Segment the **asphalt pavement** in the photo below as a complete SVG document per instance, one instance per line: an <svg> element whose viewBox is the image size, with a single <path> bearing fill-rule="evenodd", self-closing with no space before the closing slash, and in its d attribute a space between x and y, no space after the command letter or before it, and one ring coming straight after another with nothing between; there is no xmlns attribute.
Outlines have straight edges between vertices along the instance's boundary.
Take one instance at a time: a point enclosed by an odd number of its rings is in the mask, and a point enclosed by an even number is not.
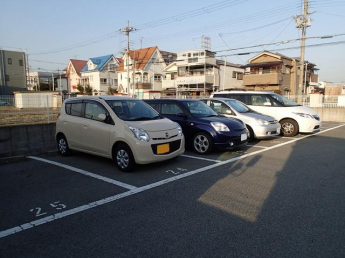
<svg viewBox="0 0 345 258"><path fill-rule="evenodd" d="M292 138L280 137L248 143L247 147L238 151L214 152L209 155L197 155L190 151L174 160L141 166L133 173L119 172L111 160L75 152L71 157L62 157L55 154L28 157L13 163L0 165L0 257L345 257L345 189L345 160L342 156L345 151L345 125L337 123L324 123L321 133L296 136Z"/></svg>

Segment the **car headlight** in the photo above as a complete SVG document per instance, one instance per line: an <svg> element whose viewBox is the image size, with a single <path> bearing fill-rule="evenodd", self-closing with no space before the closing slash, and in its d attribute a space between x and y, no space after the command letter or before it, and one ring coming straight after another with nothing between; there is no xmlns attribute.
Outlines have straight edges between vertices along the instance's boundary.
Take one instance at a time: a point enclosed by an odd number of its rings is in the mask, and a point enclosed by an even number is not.
<svg viewBox="0 0 345 258"><path fill-rule="evenodd" d="M226 131L229 132L230 130L226 125L220 122L212 122L210 123L214 129L218 132L222 131Z"/></svg>
<svg viewBox="0 0 345 258"><path fill-rule="evenodd" d="M176 123L178 132L178 135L181 136L183 135L182 129L178 123Z"/></svg>
<svg viewBox="0 0 345 258"><path fill-rule="evenodd" d="M270 123L268 121L261 119L255 119L258 124L263 125L267 125Z"/></svg>
<svg viewBox="0 0 345 258"><path fill-rule="evenodd" d="M133 133L136 138L141 141L149 142L150 138L148 134L145 130L138 128L130 126L129 127L129 128Z"/></svg>
<svg viewBox="0 0 345 258"><path fill-rule="evenodd" d="M292 113L302 117L307 118L313 118L313 116L309 114L305 113L296 113L294 112Z"/></svg>

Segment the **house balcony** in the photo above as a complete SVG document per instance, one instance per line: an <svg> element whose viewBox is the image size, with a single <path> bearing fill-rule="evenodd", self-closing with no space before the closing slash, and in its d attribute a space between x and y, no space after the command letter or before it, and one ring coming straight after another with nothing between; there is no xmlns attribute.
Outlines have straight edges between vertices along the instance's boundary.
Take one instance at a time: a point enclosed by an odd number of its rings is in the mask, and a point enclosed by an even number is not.
<svg viewBox="0 0 345 258"><path fill-rule="evenodd" d="M202 84L207 83L205 84L210 84L214 85L216 81L215 80L215 75L200 75L198 76L192 76L180 77L176 78L176 85L183 85L198 84Z"/></svg>
<svg viewBox="0 0 345 258"><path fill-rule="evenodd" d="M206 65L216 65L216 58L212 57L187 57L189 58L185 58L180 61L177 62L177 65L180 66L188 66L192 67L193 66L201 66L205 64L206 62Z"/></svg>
<svg viewBox="0 0 345 258"><path fill-rule="evenodd" d="M151 89L151 83L147 82L137 82L139 83L135 83L137 84L135 85L137 89L149 89L147 90ZM133 85L132 83L131 85Z"/></svg>
<svg viewBox="0 0 345 258"><path fill-rule="evenodd" d="M169 80L163 79L162 82L162 89L165 90L169 88L173 88L177 87L175 85L175 80Z"/></svg>
<svg viewBox="0 0 345 258"><path fill-rule="evenodd" d="M281 79L282 77L280 73L268 73L266 74L245 74L243 77L243 84L244 86L255 85L277 85L281 83Z"/></svg>

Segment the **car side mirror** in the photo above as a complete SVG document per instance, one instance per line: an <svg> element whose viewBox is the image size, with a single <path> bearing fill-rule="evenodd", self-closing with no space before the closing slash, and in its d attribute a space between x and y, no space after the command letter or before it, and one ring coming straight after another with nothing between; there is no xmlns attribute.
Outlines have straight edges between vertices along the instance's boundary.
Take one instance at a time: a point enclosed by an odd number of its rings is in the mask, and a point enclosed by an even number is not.
<svg viewBox="0 0 345 258"><path fill-rule="evenodd" d="M180 117L186 118L187 117L186 114L182 113L177 113L177 116Z"/></svg>
<svg viewBox="0 0 345 258"><path fill-rule="evenodd" d="M225 112L226 114L233 115L233 112L231 110L227 109Z"/></svg>
<svg viewBox="0 0 345 258"><path fill-rule="evenodd" d="M98 118L100 121L105 121L107 117L106 114L100 114L99 113Z"/></svg>

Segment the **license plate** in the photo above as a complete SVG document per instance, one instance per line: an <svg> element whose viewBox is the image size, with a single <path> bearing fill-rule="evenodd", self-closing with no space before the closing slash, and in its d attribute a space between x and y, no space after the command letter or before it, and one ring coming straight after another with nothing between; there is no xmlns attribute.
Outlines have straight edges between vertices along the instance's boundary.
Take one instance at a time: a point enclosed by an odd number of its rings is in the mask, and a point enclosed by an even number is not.
<svg viewBox="0 0 345 258"><path fill-rule="evenodd" d="M247 140L247 134L241 134L241 141L243 141Z"/></svg>
<svg viewBox="0 0 345 258"><path fill-rule="evenodd" d="M170 150L169 144L161 144L163 145L158 145L157 148L157 154L161 154L168 153Z"/></svg>

